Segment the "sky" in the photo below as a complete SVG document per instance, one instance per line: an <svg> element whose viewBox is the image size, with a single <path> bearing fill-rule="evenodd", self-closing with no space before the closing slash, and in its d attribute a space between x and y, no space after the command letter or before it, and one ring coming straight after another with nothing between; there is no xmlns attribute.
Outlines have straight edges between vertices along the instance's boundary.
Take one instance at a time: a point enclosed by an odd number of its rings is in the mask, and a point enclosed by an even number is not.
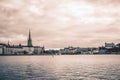
<svg viewBox="0 0 120 80"><path fill-rule="evenodd" d="M23 44L27 44L27 41L29 29L31 30L31 34L33 42L33 45L38 45L43 46L43 45L47 48L61 48L69 46L91 47L101 46L102 45L106 42L110 42L119 43L120 41L120 0L0 0L0 42L2 43L6 43L10 40L10 44L19 44L19 43Z"/></svg>

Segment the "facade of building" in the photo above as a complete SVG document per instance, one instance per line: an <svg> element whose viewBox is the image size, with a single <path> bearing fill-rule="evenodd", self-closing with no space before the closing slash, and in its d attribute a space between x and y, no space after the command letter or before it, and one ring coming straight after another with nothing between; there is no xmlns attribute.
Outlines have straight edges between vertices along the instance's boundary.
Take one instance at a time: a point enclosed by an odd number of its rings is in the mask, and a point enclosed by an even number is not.
<svg viewBox="0 0 120 80"><path fill-rule="evenodd" d="M59 52L59 54L73 54L77 53L78 49L78 48L70 46L63 49L60 49Z"/></svg>
<svg viewBox="0 0 120 80"><path fill-rule="evenodd" d="M4 46L0 45L0 54L3 54L3 47Z"/></svg>
<svg viewBox="0 0 120 80"><path fill-rule="evenodd" d="M1 43L0 44L0 54L5 54L6 52L6 46L8 45Z"/></svg>
<svg viewBox="0 0 120 80"><path fill-rule="evenodd" d="M38 46L34 46L34 54L40 55L38 54L44 54L44 49L45 51L44 46L42 47Z"/></svg>
<svg viewBox="0 0 120 80"><path fill-rule="evenodd" d="M15 45L11 45L13 46L6 46L6 49L4 51L6 52L4 53L10 55L13 54L23 54L23 47L21 46Z"/></svg>

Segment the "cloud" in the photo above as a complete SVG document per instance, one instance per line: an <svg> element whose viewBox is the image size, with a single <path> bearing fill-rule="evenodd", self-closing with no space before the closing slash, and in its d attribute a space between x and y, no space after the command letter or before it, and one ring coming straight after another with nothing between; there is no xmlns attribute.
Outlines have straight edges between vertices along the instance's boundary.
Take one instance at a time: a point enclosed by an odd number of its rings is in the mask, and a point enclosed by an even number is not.
<svg viewBox="0 0 120 80"><path fill-rule="evenodd" d="M120 4L120 0L69 0L49 0L51 1L45 0L0 0L0 41L2 42L6 42L10 39L13 44L20 44L18 43L26 44L28 33L29 28L31 29L33 41L34 45L42 45L44 44L47 48L60 47L64 47L69 45L80 46L97 46L102 44L107 41L118 42L119 42L119 35L120 27L119 29L120 23L119 25L120 19Z"/></svg>
<svg viewBox="0 0 120 80"><path fill-rule="evenodd" d="M115 5L119 6L120 0L85 0L88 2L92 4L96 5L100 6L98 5L107 6L117 6Z"/></svg>

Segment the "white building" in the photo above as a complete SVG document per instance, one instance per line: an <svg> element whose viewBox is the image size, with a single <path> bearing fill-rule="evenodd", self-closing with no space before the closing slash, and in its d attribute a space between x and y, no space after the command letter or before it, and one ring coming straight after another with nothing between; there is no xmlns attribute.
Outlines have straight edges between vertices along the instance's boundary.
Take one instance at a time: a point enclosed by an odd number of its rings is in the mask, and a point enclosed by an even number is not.
<svg viewBox="0 0 120 80"><path fill-rule="evenodd" d="M6 44L0 43L0 54L4 54L6 51L5 52L6 48Z"/></svg>
<svg viewBox="0 0 120 80"><path fill-rule="evenodd" d="M34 50L34 47L32 47L24 46L23 48L23 52L24 51L28 54L30 55L33 54Z"/></svg>
<svg viewBox="0 0 120 80"><path fill-rule="evenodd" d="M43 54L44 52L44 47L36 46L34 46L34 54Z"/></svg>
<svg viewBox="0 0 120 80"><path fill-rule="evenodd" d="M0 54L3 54L3 46L0 45Z"/></svg>

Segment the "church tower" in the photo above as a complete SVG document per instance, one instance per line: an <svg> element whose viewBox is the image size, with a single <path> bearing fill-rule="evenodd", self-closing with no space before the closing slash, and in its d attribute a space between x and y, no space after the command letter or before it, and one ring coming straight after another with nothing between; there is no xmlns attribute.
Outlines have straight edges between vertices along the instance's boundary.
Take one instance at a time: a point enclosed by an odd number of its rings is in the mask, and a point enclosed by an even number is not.
<svg viewBox="0 0 120 80"><path fill-rule="evenodd" d="M34 46L32 44L31 33L29 29L29 31L28 42L27 46L30 47Z"/></svg>

